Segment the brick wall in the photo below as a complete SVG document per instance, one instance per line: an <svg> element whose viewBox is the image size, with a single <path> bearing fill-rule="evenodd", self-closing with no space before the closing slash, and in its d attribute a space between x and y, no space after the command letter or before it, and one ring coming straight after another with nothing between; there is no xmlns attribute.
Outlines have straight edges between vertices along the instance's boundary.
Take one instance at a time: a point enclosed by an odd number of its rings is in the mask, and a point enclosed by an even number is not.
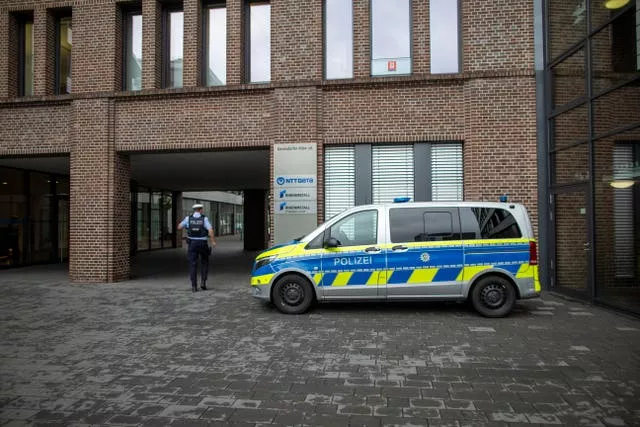
<svg viewBox="0 0 640 427"><path fill-rule="evenodd" d="M464 70L468 72L453 76L429 76L429 3L412 0L414 76L370 78L370 17L368 0L354 0L354 81L322 82L322 1L273 0L272 5L272 83L260 85L244 85L244 9L242 0L227 1L227 88L201 88L201 2L185 0L184 89L161 90L161 4L155 0L142 0L143 28L143 90L135 93L121 93L121 8L131 3L112 0L76 0L63 2L0 0L0 24L16 9L34 11L36 96L27 101L8 98L7 43L0 41L0 88L0 121L10 124L0 129L0 154L71 153L71 279L82 282L119 280L128 276L129 152L169 151L263 147L290 142L318 142L319 220L323 221L323 144L356 143L399 143L447 140L464 141L465 198L494 200L507 191L511 200L525 203L535 222L537 197L535 113L535 82L533 74L533 0L515 4L505 2L463 1ZM73 94L53 97L54 9L72 6L74 35L73 60Z"/></svg>

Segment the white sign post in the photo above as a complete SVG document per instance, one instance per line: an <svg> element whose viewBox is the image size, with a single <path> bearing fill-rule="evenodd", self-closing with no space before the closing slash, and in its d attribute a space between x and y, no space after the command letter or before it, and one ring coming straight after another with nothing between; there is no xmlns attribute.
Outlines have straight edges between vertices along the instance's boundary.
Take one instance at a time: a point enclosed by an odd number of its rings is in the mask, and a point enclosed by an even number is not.
<svg viewBox="0 0 640 427"><path fill-rule="evenodd" d="M293 144L274 144L274 181L272 186L274 209L274 243L282 243L304 235L313 230L317 225L317 147L315 143L297 143Z"/></svg>

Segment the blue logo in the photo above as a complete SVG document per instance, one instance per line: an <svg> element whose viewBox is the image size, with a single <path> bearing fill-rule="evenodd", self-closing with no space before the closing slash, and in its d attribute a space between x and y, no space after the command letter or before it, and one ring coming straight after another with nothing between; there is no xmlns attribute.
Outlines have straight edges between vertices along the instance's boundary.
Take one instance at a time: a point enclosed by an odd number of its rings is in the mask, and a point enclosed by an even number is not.
<svg viewBox="0 0 640 427"><path fill-rule="evenodd" d="M285 178L283 177L279 177L276 179L276 183L279 185L284 185L285 181Z"/></svg>
<svg viewBox="0 0 640 427"><path fill-rule="evenodd" d="M285 189L283 190L281 190L279 194L280 194L280 198L284 198L285 195L287 190Z"/></svg>
<svg viewBox="0 0 640 427"><path fill-rule="evenodd" d="M282 202L280 205L280 211L284 210L285 206L286 206L287 202Z"/></svg>

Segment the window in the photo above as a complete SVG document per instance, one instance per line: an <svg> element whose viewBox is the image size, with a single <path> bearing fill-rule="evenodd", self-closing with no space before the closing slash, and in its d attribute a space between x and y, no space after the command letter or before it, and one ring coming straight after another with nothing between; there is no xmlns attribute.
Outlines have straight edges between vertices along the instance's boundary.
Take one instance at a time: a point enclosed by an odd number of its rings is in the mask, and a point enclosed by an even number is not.
<svg viewBox="0 0 640 427"><path fill-rule="evenodd" d="M351 207L355 206L355 148L352 146L344 147L329 147L325 149L325 219L329 219L343 211Z"/></svg>
<svg viewBox="0 0 640 427"><path fill-rule="evenodd" d="M34 65L33 54L34 50L33 27L33 17L24 17L19 22L19 59L19 96L29 96L33 95L34 77Z"/></svg>
<svg viewBox="0 0 640 427"><path fill-rule="evenodd" d="M226 32L227 27L226 18L226 8L224 4L215 4L205 9L205 74L204 79L206 86L217 86L226 84L226 41L227 37Z"/></svg>
<svg viewBox="0 0 640 427"><path fill-rule="evenodd" d="M463 152L461 143L443 143L432 145L431 160L431 185L432 201L457 201L463 199Z"/></svg>
<svg viewBox="0 0 640 427"><path fill-rule="evenodd" d="M417 208L393 208L389 210L390 220L390 232L392 243L413 242L458 240L461 238L458 231L457 209Z"/></svg>
<svg viewBox="0 0 640 427"><path fill-rule="evenodd" d="M271 79L271 45L270 34L271 30L270 25L270 4L263 2L250 2L248 18L249 20L249 54L248 75L250 83L269 82Z"/></svg>
<svg viewBox="0 0 640 427"><path fill-rule="evenodd" d="M174 8L166 8L163 14L164 26L163 72L164 72L163 87L168 88L179 88L183 86L183 41L184 37L183 24L183 10Z"/></svg>
<svg viewBox="0 0 640 427"><path fill-rule="evenodd" d="M125 43L125 70L124 89L130 91L142 90L142 16L140 11L125 13L125 33L124 37Z"/></svg>
<svg viewBox="0 0 640 427"><path fill-rule="evenodd" d="M430 30L430 70L432 74L445 73L457 73L460 71L459 26L459 4L458 0L430 0L429 20Z"/></svg>
<svg viewBox="0 0 640 427"><path fill-rule="evenodd" d="M371 0L372 51L371 72L372 76L406 74L411 74L411 33L410 0Z"/></svg>
<svg viewBox="0 0 640 427"><path fill-rule="evenodd" d="M65 16L57 19L57 35L56 68L56 94L62 94L71 93L72 85L71 80L72 76L71 72L72 48L72 20L71 16Z"/></svg>
<svg viewBox="0 0 640 427"><path fill-rule="evenodd" d="M351 0L325 0L325 78L330 79L353 78L353 9Z"/></svg>
<svg viewBox="0 0 640 427"><path fill-rule="evenodd" d="M329 231L329 236L337 239L340 246L372 245L377 243L377 210L369 210L355 213L344 218L332 226Z"/></svg>
<svg viewBox="0 0 640 427"><path fill-rule="evenodd" d="M394 198L403 197L407 197L414 198L414 168L413 145L399 145L397 146L374 146L372 150L372 195L373 203L389 203L393 202Z"/></svg>
<svg viewBox="0 0 640 427"><path fill-rule="evenodd" d="M460 208L460 214L462 223L463 239L491 239L518 238L523 237L515 219L509 211L502 209L474 207L475 208Z"/></svg>

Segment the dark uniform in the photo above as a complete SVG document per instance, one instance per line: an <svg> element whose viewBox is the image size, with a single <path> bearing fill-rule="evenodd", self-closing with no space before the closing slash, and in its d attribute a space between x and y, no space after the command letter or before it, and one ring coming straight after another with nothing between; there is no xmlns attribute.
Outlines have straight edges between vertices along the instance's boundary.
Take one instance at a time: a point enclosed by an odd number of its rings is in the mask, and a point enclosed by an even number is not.
<svg viewBox="0 0 640 427"><path fill-rule="evenodd" d="M208 262L211 249L208 244L209 232L211 225L207 218L198 211L183 220L180 226L187 228L188 254L190 277L193 292L197 291L197 280L198 260L200 260L201 289L206 291L206 284L208 273Z"/></svg>

